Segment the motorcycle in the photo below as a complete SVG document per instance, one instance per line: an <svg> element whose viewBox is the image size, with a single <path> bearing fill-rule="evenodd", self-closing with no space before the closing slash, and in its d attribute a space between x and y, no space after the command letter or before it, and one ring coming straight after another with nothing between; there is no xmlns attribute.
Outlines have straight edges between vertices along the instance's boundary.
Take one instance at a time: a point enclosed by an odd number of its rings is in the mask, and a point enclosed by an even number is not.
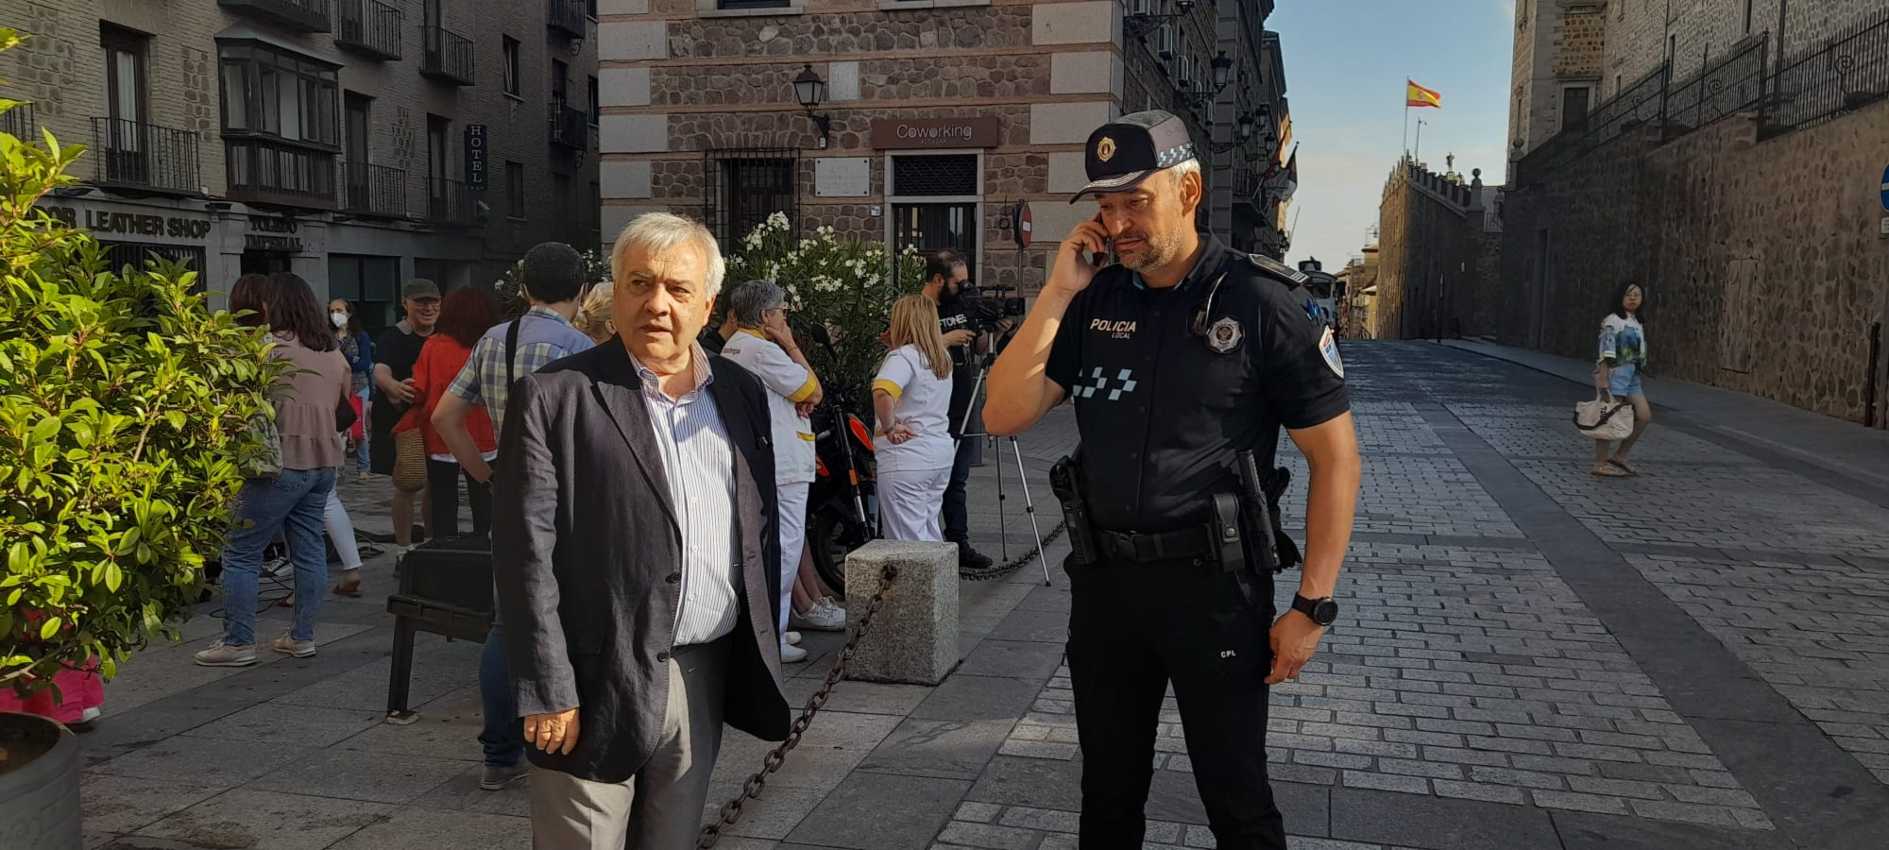
<svg viewBox="0 0 1889 850"><path fill-rule="evenodd" d="M809 487L806 541L814 569L821 579L843 597L845 586L844 561L847 554L879 536L875 483L872 464L873 446L871 429L856 411L863 410L858 387L828 386L823 402L812 413L816 453L816 479ZM831 350L831 342L823 327L813 326L811 337Z"/></svg>

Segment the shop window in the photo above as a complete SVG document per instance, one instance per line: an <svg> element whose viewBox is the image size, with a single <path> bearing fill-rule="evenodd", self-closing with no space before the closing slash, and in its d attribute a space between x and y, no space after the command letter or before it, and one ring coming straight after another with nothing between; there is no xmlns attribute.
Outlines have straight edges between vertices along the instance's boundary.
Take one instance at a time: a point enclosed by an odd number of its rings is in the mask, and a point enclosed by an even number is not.
<svg viewBox="0 0 1889 850"><path fill-rule="evenodd" d="M363 327L372 335L397 321L399 258L390 256L329 254L328 299L344 298L353 303Z"/></svg>

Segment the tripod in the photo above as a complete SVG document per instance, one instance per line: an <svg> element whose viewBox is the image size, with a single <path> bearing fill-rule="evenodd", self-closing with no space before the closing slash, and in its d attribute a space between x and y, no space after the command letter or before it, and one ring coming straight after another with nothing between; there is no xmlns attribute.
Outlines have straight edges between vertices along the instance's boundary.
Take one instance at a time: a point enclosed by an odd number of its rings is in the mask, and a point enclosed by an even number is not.
<svg viewBox="0 0 1889 850"><path fill-rule="evenodd" d="M1037 519L1034 502L1029 487L1018 440L1014 435L1006 438L1012 450L1025 503L1025 511L1030 520L1038 559L1042 567L1045 586L1051 586L1051 581L1047 559L1044 553L1043 539ZM986 439L994 436L980 430L974 433L969 426L972 413L980 407L978 403L984 391L991 360L994 354L988 353L980 355L967 351L967 356L978 357L978 373L967 405L958 429L959 437L953 440L954 456L959 445L965 439ZM998 452L997 488L999 507L1000 535L1000 556L1008 563L1007 516L1004 510L1006 499L1000 446Z"/></svg>

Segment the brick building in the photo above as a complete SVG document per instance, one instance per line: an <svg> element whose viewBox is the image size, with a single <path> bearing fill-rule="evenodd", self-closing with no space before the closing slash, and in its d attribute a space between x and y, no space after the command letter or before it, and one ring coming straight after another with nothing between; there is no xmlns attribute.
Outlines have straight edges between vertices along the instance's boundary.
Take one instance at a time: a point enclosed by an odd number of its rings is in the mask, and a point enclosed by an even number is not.
<svg viewBox="0 0 1889 850"><path fill-rule="evenodd" d="M729 244L773 212L783 212L805 232L819 226L896 246L955 247L974 257L973 278L984 284L1038 285L1054 245L1075 223L1095 213L1094 203L1067 204L1067 197L1084 183L1082 147L1093 128L1124 113L1159 107L1185 117L1200 143L1210 191L1203 225L1253 250L1268 240L1281 251L1279 158L1288 117L1277 35L1263 30L1273 0L1197 3L1175 0L601 0L603 222L606 235L643 210L666 209L702 218ZM1014 242L1012 212L1021 203L1031 212L1033 236L1021 251Z"/></svg>
<svg viewBox="0 0 1889 850"><path fill-rule="evenodd" d="M1596 105L1618 95L1671 63L1671 80L1682 80L1695 76L1717 59L1744 45L1759 41L1774 75L1785 58L1823 42L1883 13L1885 6L1878 0L1516 0L1516 28L1510 109L1511 159L1519 159L1567 127L1581 127Z"/></svg>
<svg viewBox="0 0 1889 850"><path fill-rule="evenodd" d="M135 262L152 253L185 259L198 269L215 299L242 272L293 270L323 293L359 300L370 325L393 320L398 283L414 276L432 277L446 287L488 283L532 244L549 239L596 245L595 75L596 23L584 0L166 0L0 0L0 22L22 31L25 43L0 57L0 94L30 102L30 107L0 119L11 132L51 130L61 141L89 146L76 171L83 181L43 204L106 242L115 261Z"/></svg>

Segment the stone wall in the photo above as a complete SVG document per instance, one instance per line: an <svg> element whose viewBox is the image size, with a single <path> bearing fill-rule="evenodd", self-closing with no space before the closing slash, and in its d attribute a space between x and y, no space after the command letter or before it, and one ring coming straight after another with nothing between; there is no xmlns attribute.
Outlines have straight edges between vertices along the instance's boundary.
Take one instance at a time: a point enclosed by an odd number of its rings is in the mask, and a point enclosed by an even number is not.
<svg viewBox="0 0 1889 850"><path fill-rule="evenodd" d="M1889 103L1880 103L1823 125L1758 142L1754 120L1731 118L1661 146L1653 129L1638 131L1569 165L1540 186L1509 193L1503 255L1504 309L1498 336L1505 342L1581 358L1593 356L1596 330L1612 291L1624 279L1644 280L1649 292L1647 320L1654 373L1748 392L1832 416L1858 421L1863 410L1868 329L1889 311L1889 244L1878 236L1882 139L1889 136Z"/></svg>
<svg viewBox="0 0 1889 850"><path fill-rule="evenodd" d="M1489 231L1478 191L1412 164L1400 163L1392 172L1381 199L1376 274L1377 293L1374 322L1368 334L1374 338L1413 338L1484 335L1493 332L1498 298L1499 237Z"/></svg>
<svg viewBox="0 0 1889 850"><path fill-rule="evenodd" d="M1559 77L1598 77L1603 63L1606 23L1603 6L1569 8L1555 23L1554 53L1550 72Z"/></svg>

